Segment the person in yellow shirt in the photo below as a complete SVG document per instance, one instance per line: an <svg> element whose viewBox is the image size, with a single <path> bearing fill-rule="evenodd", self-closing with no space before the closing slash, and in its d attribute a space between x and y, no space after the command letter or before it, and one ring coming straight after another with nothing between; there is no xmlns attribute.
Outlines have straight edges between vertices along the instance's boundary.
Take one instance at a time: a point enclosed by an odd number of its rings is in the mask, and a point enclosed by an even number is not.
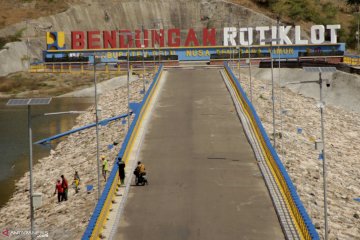
<svg viewBox="0 0 360 240"><path fill-rule="evenodd" d="M77 171L75 171L73 185L74 185L75 193L78 193L79 189L80 179L79 175Z"/></svg>
<svg viewBox="0 0 360 240"><path fill-rule="evenodd" d="M137 175L145 175L145 165L140 161L138 161L138 164L135 171L139 174Z"/></svg>
<svg viewBox="0 0 360 240"><path fill-rule="evenodd" d="M148 184L147 177L146 179L145 165L139 161L138 160L138 164L135 170L134 169L134 173L136 177L135 181L136 185L142 184L143 185Z"/></svg>

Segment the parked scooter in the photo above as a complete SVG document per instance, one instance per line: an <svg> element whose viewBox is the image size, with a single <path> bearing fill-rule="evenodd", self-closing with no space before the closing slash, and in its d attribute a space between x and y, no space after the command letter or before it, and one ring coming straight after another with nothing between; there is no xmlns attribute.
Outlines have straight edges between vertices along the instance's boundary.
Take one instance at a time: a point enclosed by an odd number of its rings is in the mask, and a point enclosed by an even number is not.
<svg viewBox="0 0 360 240"><path fill-rule="evenodd" d="M136 175L135 182L135 183L137 186L140 185L144 186L145 184L148 185L148 181L146 175L146 173L144 173Z"/></svg>

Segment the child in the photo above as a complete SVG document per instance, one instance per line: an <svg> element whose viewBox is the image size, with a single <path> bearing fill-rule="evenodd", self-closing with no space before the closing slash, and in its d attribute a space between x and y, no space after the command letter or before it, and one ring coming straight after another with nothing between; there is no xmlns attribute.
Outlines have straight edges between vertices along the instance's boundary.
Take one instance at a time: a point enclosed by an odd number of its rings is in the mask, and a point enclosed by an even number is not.
<svg viewBox="0 0 360 240"><path fill-rule="evenodd" d="M78 193L79 190L80 178L77 171L75 171L73 184L75 189L75 193Z"/></svg>

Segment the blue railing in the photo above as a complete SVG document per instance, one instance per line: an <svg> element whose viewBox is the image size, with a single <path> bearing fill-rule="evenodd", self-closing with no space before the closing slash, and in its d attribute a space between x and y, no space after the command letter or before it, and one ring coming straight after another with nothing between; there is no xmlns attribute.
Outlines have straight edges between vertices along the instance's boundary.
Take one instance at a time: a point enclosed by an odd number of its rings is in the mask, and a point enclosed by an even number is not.
<svg viewBox="0 0 360 240"><path fill-rule="evenodd" d="M33 144L46 144L51 142L49 141L55 140L57 139L83 130L96 126L96 123L91 123L93 124L86 125L82 127L70 130L56 135L52 136L48 138L43 139L36 142ZM110 122L127 117L129 115L125 114L123 114L113 117L109 118L99 121L99 125L103 125L102 126L106 125ZM130 112L130 115L132 115L132 112Z"/></svg>

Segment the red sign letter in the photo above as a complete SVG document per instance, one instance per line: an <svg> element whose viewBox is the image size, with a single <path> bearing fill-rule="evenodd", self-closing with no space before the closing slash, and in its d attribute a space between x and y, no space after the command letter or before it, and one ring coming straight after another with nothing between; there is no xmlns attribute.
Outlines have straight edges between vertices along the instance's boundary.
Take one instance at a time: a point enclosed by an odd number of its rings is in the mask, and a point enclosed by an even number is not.
<svg viewBox="0 0 360 240"><path fill-rule="evenodd" d="M216 46L216 30L215 28L211 28L209 34L209 29L203 29L203 46L208 46L207 44L209 41L210 45L211 46Z"/></svg>
<svg viewBox="0 0 360 240"><path fill-rule="evenodd" d="M103 31L103 45L105 49L109 48L116 48L116 31L111 31L111 36L109 31ZM110 47L109 46L110 44Z"/></svg>
<svg viewBox="0 0 360 240"><path fill-rule="evenodd" d="M148 46L148 39L149 41L148 36L148 30L144 29L144 37L143 35L144 39L144 44L146 49Z"/></svg>
<svg viewBox="0 0 360 240"><path fill-rule="evenodd" d="M71 32L71 48L74 49L84 49L85 46L84 37L85 39L84 32L80 31L73 31L75 32Z"/></svg>
<svg viewBox="0 0 360 240"><path fill-rule="evenodd" d="M164 30L162 29L160 29L158 34L158 30L152 30L152 46L155 47L155 43L159 44L160 47L164 47Z"/></svg>
<svg viewBox="0 0 360 240"><path fill-rule="evenodd" d="M142 43L141 39L142 41L141 36L141 31L139 30L135 30L135 44L136 48L141 48Z"/></svg>
<svg viewBox="0 0 360 240"><path fill-rule="evenodd" d="M192 42L194 46L199 46L199 43L197 37L196 39L196 34L194 30L193 29L189 29L189 31L185 42L185 46L190 46L191 41Z"/></svg>
<svg viewBox="0 0 360 240"><path fill-rule="evenodd" d="M99 37L95 37L92 35L96 35L100 34L100 31L90 31L88 32L87 33L88 49L100 49L100 44L96 44L101 42Z"/></svg>
<svg viewBox="0 0 360 240"><path fill-rule="evenodd" d="M120 33L120 37L119 35L120 43L120 48L128 48L132 47L132 43L133 39L131 33L131 31L129 30L121 30L119 31ZM127 38L127 44L125 44L125 35Z"/></svg>
<svg viewBox="0 0 360 240"><path fill-rule="evenodd" d="M168 32L168 46L171 47L180 47L180 29L169 29ZM175 39L174 39L173 38L173 32L175 35ZM173 40L175 40L175 42L173 41Z"/></svg>

